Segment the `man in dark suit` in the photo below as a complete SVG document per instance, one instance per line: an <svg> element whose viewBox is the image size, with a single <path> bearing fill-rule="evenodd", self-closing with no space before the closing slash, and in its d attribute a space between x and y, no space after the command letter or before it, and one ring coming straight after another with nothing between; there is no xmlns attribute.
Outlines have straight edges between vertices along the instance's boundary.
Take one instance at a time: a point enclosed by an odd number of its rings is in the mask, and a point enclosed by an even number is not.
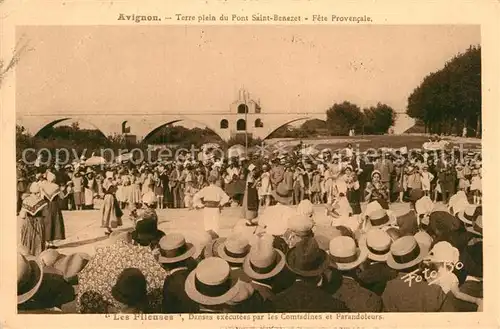
<svg viewBox="0 0 500 329"><path fill-rule="evenodd" d="M350 237L340 236L332 239L329 246L332 264L340 273L340 286L333 291L328 289L332 296L345 303L348 308L353 312L382 312L382 302L380 296L363 287L358 283L357 276L358 268L367 258L367 252L356 253L356 243L354 239Z"/></svg>
<svg viewBox="0 0 500 329"><path fill-rule="evenodd" d="M357 154L353 154L353 157L350 163L352 167L354 172L357 174L360 187L361 197L362 201L364 201L364 192L369 176L366 174L372 174L368 172L365 161Z"/></svg>
<svg viewBox="0 0 500 329"><path fill-rule="evenodd" d="M296 280L290 287L275 296L273 303L276 312L348 312L349 310L344 303L334 298L327 292L321 289L323 278L323 273L327 270L329 262L326 252L320 249L314 238L308 238L301 241L287 253L287 267L296 274Z"/></svg>
<svg viewBox="0 0 500 329"><path fill-rule="evenodd" d="M194 253L194 247L190 244L186 243L183 236L179 234L168 234L161 239L159 243L160 251L159 261L165 270L169 273L164 282L163 291L162 313L194 313L199 312L199 305L188 297L185 291L185 281L194 265L194 261L191 257Z"/></svg>
<svg viewBox="0 0 500 329"><path fill-rule="evenodd" d="M421 189L413 189L410 193L410 211L407 213L398 217L397 218L397 223L401 236L412 235L416 234L418 232L419 226L418 228L417 214L415 210L415 203L425 195Z"/></svg>
<svg viewBox="0 0 500 329"><path fill-rule="evenodd" d="M384 310L388 312L438 312L441 308L446 296L439 285L430 285L425 279L417 280L415 276L419 275L423 278L423 274L419 272L419 266L422 262L423 258L427 251L424 246L419 245L413 236L404 236L395 241L391 246L391 250L386 263L392 268L398 271L398 275L392 280L387 283L385 290L382 295Z"/></svg>

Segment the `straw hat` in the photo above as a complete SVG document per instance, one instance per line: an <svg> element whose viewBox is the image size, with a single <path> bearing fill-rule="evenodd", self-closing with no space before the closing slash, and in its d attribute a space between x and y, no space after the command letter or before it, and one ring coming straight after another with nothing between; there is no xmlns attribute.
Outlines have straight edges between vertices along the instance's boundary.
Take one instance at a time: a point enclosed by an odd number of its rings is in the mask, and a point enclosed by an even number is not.
<svg viewBox="0 0 500 329"><path fill-rule="evenodd" d="M207 306L224 304L234 298L238 293L238 288L236 287L237 279L231 276L231 270L229 264L223 259L215 257L211 257L201 261L198 265L188 276L185 282L185 292L190 299L202 305L207 305Z"/></svg>
<svg viewBox="0 0 500 329"><path fill-rule="evenodd" d="M457 216L456 217L460 219L463 222L467 224L473 224L473 222L478 216L482 214L482 207L477 205L469 205L462 211L458 212Z"/></svg>
<svg viewBox="0 0 500 329"><path fill-rule="evenodd" d="M286 256L286 264L289 269L296 274L306 277L313 277L321 275L329 266L329 262L327 253L319 248L317 241L313 238L306 238L297 243L294 247L289 250Z"/></svg>
<svg viewBox="0 0 500 329"><path fill-rule="evenodd" d="M392 240L390 236L386 231L379 229L371 229L365 234L360 238L359 244L360 248L365 250L368 258L374 261L385 262L390 252L390 247L392 243Z"/></svg>
<svg viewBox="0 0 500 329"><path fill-rule="evenodd" d="M426 249L428 250L432 244L433 240L432 238L427 232L423 231L418 231L414 236L414 237L419 244L425 246Z"/></svg>
<svg viewBox="0 0 500 329"><path fill-rule="evenodd" d="M314 214L314 210L313 205L310 200L306 199L304 199L298 204L297 209L297 213L303 215L310 217Z"/></svg>
<svg viewBox="0 0 500 329"><path fill-rule="evenodd" d="M43 266L40 261L35 258L36 257L26 256L18 253L17 266L17 305L22 304L26 302L32 298L36 293L39 289L41 285L43 277Z"/></svg>
<svg viewBox="0 0 500 329"><path fill-rule="evenodd" d="M257 244L251 248L249 255L245 259L243 265L243 270L250 278L258 280L272 278L281 272L286 264L286 261L284 253L278 249L273 248L273 240L272 236L264 236L259 239Z"/></svg>
<svg viewBox="0 0 500 329"><path fill-rule="evenodd" d="M396 217L391 213L386 210L381 208L373 211L367 214L368 223L367 228L383 228L381 227L387 226L395 222L396 221Z"/></svg>
<svg viewBox="0 0 500 329"><path fill-rule="evenodd" d="M171 233L161 238L159 242L159 251L158 262L167 264L176 263L185 260L193 256L195 252L196 248L191 243L187 243L183 235L176 233Z"/></svg>
<svg viewBox="0 0 500 329"><path fill-rule="evenodd" d="M144 194L142 198L142 203L149 205L151 205L157 202L157 199L155 193L151 191L149 191Z"/></svg>
<svg viewBox="0 0 500 329"><path fill-rule="evenodd" d="M242 264L245 258L250 250L249 240L240 235L233 235L225 240L224 242L218 246L217 252L219 257L230 263Z"/></svg>
<svg viewBox="0 0 500 329"><path fill-rule="evenodd" d="M447 262L455 264L459 261L460 254L457 248L453 247L449 242L443 241L439 241L441 242L436 243L425 258L426 261L435 262Z"/></svg>
<svg viewBox="0 0 500 329"><path fill-rule="evenodd" d="M313 220L309 217L304 215L298 215L291 217L288 221L288 229L292 231L296 234L300 236L305 236L309 235L313 228L314 224Z"/></svg>
<svg viewBox="0 0 500 329"><path fill-rule="evenodd" d="M424 257L428 251L425 246L418 243L414 236L405 236L398 239L392 243L389 254L387 259L387 263L389 267L396 270L400 270L410 268L422 262Z"/></svg>
<svg viewBox="0 0 500 329"><path fill-rule="evenodd" d="M483 228L482 219L482 215L478 215L478 216L474 221L472 226L467 228L468 231L474 234L482 236L483 234Z"/></svg>
<svg viewBox="0 0 500 329"><path fill-rule="evenodd" d="M354 239L350 237L344 236L336 237L330 241L329 248L330 262L338 269L342 271L350 270L355 268L365 261L368 255L366 250L368 249L358 248Z"/></svg>

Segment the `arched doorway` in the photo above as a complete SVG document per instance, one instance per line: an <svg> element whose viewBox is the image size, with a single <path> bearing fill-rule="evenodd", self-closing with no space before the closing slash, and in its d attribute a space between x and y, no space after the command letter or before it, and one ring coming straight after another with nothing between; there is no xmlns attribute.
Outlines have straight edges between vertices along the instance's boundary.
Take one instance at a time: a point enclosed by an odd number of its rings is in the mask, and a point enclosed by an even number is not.
<svg viewBox="0 0 500 329"><path fill-rule="evenodd" d="M241 120L238 120L236 125L237 131L242 131L246 130L246 121L243 119L239 119Z"/></svg>
<svg viewBox="0 0 500 329"><path fill-rule="evenodd" d="M224 119L220 121L220 129L227 129L229 125L228 122L228 120Z"/></svg>
<svg viewBox="0 0 500 329"><path fill-rule="evenodd" d="M240 104L237 109L239 115L240 114L244 114L248 113L248 106L245 104Z"/></svg>
<svg viewBox="0 0 500 329"><path fill-rule="evenodd" d="M263 123L261 119L259 118L260 119L256 119L254 125L254 127L258 128L262 128L263 127Z"/></svg>

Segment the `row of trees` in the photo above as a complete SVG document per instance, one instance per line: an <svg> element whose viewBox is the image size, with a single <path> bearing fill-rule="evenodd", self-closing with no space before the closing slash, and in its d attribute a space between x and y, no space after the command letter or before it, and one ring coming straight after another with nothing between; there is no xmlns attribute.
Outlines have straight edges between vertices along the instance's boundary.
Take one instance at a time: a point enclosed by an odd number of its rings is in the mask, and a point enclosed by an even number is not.
<svg viewBox="0 0 500 329"><path fill-rule="evenodd" d="M284 126L272 133L269 138L304 138L317 135L330 136L342 136L349 135L349 131L353 128L356 134L364 134L377 135L386 134L394 124L396 117L396 112L390 106L380 103L374 106L362 110L356 104L346 101L344 102L335 104L327 110L327 118L326 122L316 119L309 120L305 122L299 127L294 128L290 125Z"/></svg>
<svg viewBox="0 0 500 329"><path fill-rule="evenodd" d="M361 110L361 108L355 104L345 101L346 102L334 104L331 108L327 110L327 119L326 124L329 132L333 135L349 135L349 130L353 129L358 134L368 134L377 135L387 133L390 127L393 126L396 118L396 112L388 105L379 103L375 106Z"/></svg>
<svg viewBox="0 0 500 329"><path fill-rule="evenodd" d="M454 134L461 135L465 126L469 136L481 137L481 48L472 46L464 53L459 54L446 63L443 68L426 76L420 85L416 87L408 99L408 115L423 122L426 132L441 134Z"/></svg>

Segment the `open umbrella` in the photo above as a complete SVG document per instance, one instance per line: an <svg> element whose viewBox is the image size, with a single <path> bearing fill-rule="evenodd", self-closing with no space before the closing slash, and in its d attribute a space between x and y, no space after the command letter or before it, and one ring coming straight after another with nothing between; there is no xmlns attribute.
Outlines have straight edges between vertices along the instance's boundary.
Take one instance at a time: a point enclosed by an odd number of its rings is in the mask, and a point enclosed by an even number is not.
<svg viewBox="0 0 500 329"><path fill-rule="evenodd" d="M98 156L92 156L85 161L85 165L88 166L93 166L102 165L106 164L106 160L102 157Z"/></svg>
<svg viewBox="0 0 500 329"><path fill-rule="evenodd" d="M122 154L117 157L115 161L120 163L123 162L130 160L132 157L132 153L124 153L126 154Z"/></svg>
<svg viewBox="0 0 500 329"><path fill-rule="evenodd" d="M228 158L235 157L239 158L240 157L244 155L245 155L245 147L239 144L237 144L230 147L227 152L228 154Z"/></svg>

